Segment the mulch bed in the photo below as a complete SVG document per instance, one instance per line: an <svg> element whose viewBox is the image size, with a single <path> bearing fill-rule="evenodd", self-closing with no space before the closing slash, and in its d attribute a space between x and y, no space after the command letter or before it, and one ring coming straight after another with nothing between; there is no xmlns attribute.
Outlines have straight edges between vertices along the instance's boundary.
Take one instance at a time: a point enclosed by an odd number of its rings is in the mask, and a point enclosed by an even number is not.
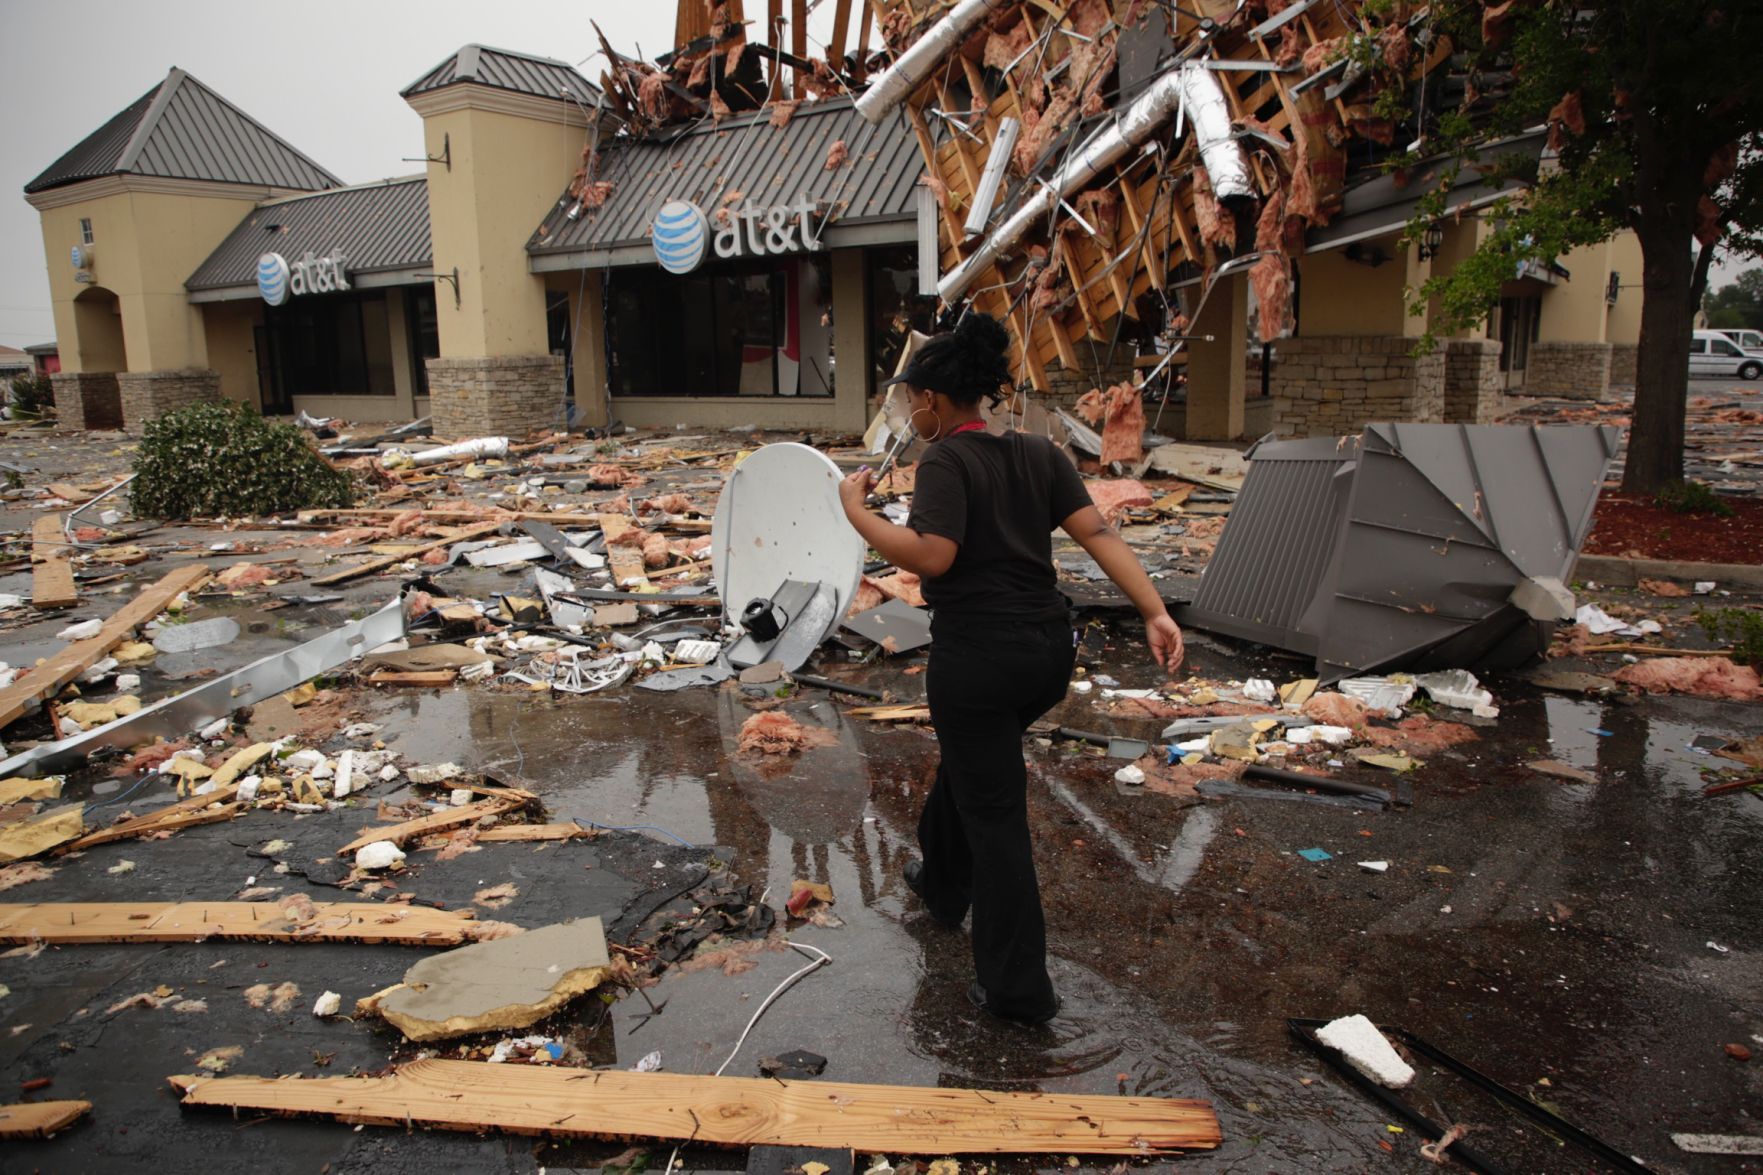
<svg viewBox="0 0 1763 1175"><path fill-rule="evenodd" d="M1682 513L1657 505L1649 495L1604 494L1596 507L1593 529L1584 549L1588 554L1717 563L1763 563L1763 502L1732 498L1724 499L1734 512L1729 518L1708 513Z"/></svg>

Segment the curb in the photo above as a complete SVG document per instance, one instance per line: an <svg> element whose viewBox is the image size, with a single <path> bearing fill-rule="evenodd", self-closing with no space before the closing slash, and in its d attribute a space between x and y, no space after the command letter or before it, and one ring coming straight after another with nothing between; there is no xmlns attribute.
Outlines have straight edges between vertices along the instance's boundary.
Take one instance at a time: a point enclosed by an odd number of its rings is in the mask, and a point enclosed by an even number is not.
<svg viewBox="0 0 1763 1175"><path fill-rule="evenodd" d="M1713 581L1723 588L1744 587L1763 590L1763 566L1750 564L1702 563L1665 560L1640 559L1580 554L1570 576L1571 580L1593 580L1608 586L1633 587L1643 578L1680 582Z"/></svg>

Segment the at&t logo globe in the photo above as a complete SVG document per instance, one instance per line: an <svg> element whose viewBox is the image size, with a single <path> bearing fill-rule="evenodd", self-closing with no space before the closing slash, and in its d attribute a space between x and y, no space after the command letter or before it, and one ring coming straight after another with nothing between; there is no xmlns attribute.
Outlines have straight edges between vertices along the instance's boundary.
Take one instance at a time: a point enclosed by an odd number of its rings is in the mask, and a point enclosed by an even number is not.
<svg viewBox="0 0 1763 1175"><path fill-rule="evenodd" d="M652 247L659 263L667 272L684 275L698 267L705 253L709 235L707 217L693 202L682 200L670 200L660 208L652 225Z"/></svg>
<svg viewBox="0 0 1763 1175"><path fill-rule="evenodd" d="M266 303L273 306L280 306L287 300L289 292L290 268L285 259L278 253L268 252L260 256L257 267L257 285L261 296Z"/></svg>

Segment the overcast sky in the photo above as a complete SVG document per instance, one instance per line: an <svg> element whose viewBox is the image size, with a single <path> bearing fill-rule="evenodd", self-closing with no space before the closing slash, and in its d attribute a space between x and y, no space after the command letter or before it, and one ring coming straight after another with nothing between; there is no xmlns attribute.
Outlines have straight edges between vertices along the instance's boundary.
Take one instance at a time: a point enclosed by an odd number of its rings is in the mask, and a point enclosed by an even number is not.
<svg viewBox="0 0 1763 1175"><path fill-rule="evenodd" d="M0 77L0 110L7 112L0 161L0 344L22 346L54 338L39 214L23 200L22 187L68 149L161 81L173 65L188 72L350 184L419 172L423 165L401 159L421 155L421 121L397 92L465 43L477 43L563 59L597 81L603 63L591 21L597 22L618 51L651 57L671 46L676 5L668 0L474 0L300 0L280 5L194 0L1 0L8 51ZM822 4L810 21L810 43L821 43L830 28L832 4Z"/></svg>
<svg viewBox="0 0 1763 1175"><path fill-rule="evenodd" d="M22 187L64 152L162 80L172 65L186 70L350 184L421 171L401 157L421 155L420 120L397 92L462 45L474 42L558 58L577 65L594 81L603 66L591 22L596 20L619 51L651 57L670 46L676 5L668 0L300 0L278 6L209 0L2 0L8 53L0 78L0 108L7 118L0 156L0 343L19 346L53 339L44 249L37 212L22 199ZM833 5L817 2L810 24L810 44L823 48ZM1717 285L1740 267L1721 265ZM56 259L64 265L65 245L57 242Z"/></svg>

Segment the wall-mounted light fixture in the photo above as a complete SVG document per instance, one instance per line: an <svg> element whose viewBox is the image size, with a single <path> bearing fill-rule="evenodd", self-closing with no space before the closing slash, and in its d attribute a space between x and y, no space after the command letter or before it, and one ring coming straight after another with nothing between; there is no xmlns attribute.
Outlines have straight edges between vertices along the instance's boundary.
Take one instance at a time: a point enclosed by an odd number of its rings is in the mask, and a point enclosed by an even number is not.
<svg viewBox="0 0 1763 1175"><path fill-rule="evenodd" d="M1417 256L1420 261L1427 261L1439 255L1443 243L1444 235L1442 225L1436 220L1429 223L1421 237L1417 250Z"/></svg>

